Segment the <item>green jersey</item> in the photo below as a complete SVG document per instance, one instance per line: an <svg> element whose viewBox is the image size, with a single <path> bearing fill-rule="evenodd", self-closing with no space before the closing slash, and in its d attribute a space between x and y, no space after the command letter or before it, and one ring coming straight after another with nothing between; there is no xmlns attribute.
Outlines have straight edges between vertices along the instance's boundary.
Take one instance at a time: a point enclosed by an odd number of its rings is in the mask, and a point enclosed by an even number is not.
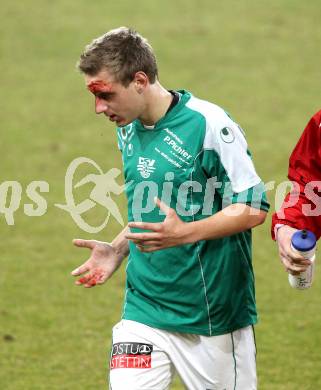
<svg viewBox="0 0 321 390"><path fill-rule="evenodd" d="M187 91L181 90L178 104L152 127L144 127L139 120L117 130L119 145L122 152L129 221L162 222L166 216L154 203L155 196L174 209L184 222L193 222L213 215L232 203L242 203L267 211L269 207L264 192L264 186L255 170L242 129L218 106L196 98ZM126 289L123 318L166 330L206 335L221 335L257 322L253 271L251 257L251 231L249 230L231 236L188 244L149 253L141 253L131 241L128 261Z"/></svg>

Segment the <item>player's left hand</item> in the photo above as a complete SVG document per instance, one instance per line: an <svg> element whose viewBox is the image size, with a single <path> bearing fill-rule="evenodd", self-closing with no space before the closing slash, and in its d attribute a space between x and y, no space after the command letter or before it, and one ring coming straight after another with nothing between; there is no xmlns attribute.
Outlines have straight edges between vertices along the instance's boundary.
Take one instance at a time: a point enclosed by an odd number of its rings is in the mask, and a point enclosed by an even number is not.
<svg viewBox="0 0 321 390"><path fill-rule="evenodd" d="M138 249L142 252L153 252L158 250L180 245L184 244L188 242L188 236L186 230L188 223L183 222L178 216L175 210L171 208L159 199L155 197L156 206L160 208L164 212L166 216L164 221L160 223L131 222L127 224L130 228L134 228L146 230L150 230L150 232L136 233L128 233L125 237L135 243Z"/></svg>

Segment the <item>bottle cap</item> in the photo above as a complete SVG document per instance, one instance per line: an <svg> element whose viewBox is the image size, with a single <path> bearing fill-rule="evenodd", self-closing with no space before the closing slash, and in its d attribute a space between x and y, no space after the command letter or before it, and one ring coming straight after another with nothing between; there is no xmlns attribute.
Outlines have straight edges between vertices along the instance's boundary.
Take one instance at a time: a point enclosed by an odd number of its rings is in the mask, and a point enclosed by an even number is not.
<svg viewBox="0 0 321 390"><path fill-rule="evenodd" d="M295 232L292 237L292 246L297 250L301 252L306 252L311 250L315 247L316 243L316 238L313 232L306 230L301 230L296 232Z"/></svg>

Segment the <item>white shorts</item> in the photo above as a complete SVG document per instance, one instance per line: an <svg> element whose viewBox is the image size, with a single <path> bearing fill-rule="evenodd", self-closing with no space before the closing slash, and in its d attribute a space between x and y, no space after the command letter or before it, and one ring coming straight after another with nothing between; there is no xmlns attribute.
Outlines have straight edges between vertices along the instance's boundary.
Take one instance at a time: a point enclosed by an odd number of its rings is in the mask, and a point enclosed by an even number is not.
<svg viewBox="0 0 321 390"><path fill-rule="evenodd" d="M192 334L171 332L150 327L134 321L122 320L113 327L113 343L110 360L110 390L168 390L176 370L188 390L256 390L257 386L255 357L256 353L255 342L253 327L249 326L227 334L209 337Z"/></svg>

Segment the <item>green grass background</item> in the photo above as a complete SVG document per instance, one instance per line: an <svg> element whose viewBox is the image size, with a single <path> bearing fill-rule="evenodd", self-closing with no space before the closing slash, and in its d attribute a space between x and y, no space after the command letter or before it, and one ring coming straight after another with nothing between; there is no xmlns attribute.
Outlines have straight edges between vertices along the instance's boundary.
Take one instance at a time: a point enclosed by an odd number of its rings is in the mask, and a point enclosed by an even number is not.
<svg viewBox="0 0 321 390"><path fill-rule="evenodd" d="M121 228L112 217L105 230L95 235L85 233L79 229L67 213L54 207L54 203L64 203L64 176L68 165L76 157L85 156L96 161L104 171L121 165L113 126L102 117L96 117L93 110L93 98L86 92L82 78L75 70L75 63L84 46L93 38L112 28L122 25L132 26L150 39L158 57L161 82L168 88L184 88L192 90L194 94L223 106L245 129L258 171L264 181L274 180L277 184L285 179L288 157L309 117L320 108L321 44L321 0L244 0L134 1L75 1L5 0L1 7L0 40L0 113L1 127L0 150L0 183L10 180L20 181L23 190L20 208L14 215L14 226L8 226L2 213L0 220L0 389L16 390L65 389L106 389L107 359L112 326L120 317L123 296L124 268L106 285L89 290L75 287L69 272L86 259L87 251L73 248L71 241L74 237L93 238L110 241ZM298 292L289 287L286 275L279 262L275 245L269 236L270 220L254 231L254 261L260 322L257 328L259 389L264 390L317 390L321 388L321 309L321 267L317 267L315 283L310 291ZM23 211L23 204L30 203L25 193L26 187L32 180L46 180L50 186L50 192L44 195L48 203L47 213L41 217L27 217ZM98 207L89 218L98 225L103 219L104 211ZM119 197L117 202L125 218L125 198ZM274 211L274 191L268 193ZM176 380L173 389L181 389L182 385ZM87 186L78 196L86 198Z"/></svg>

